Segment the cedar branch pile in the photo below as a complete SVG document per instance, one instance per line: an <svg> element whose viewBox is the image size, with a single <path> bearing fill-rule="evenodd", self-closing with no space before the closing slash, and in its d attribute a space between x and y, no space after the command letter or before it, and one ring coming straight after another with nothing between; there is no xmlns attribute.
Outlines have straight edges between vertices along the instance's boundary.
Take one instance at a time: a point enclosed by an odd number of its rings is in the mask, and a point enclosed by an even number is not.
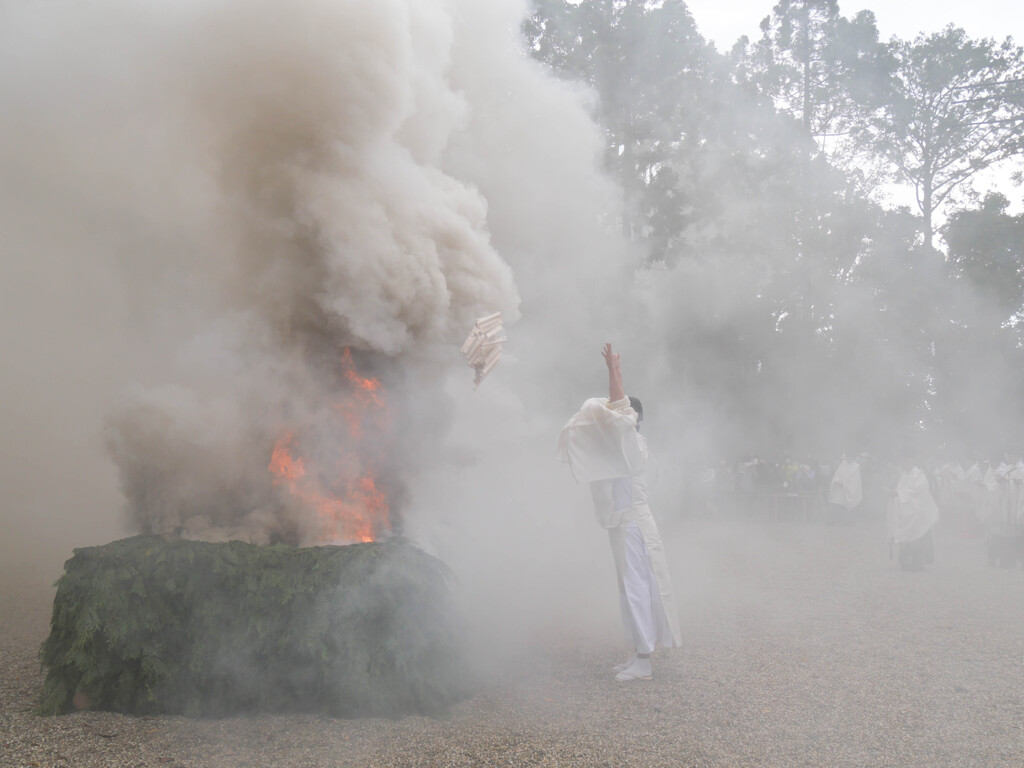
<svg viewBox="0 0 1024 768"><path fill-rule="evenodd" d="M401 541L301 548L280 545L260 547L240 542L214 543L140 536L75 551L57 585L50 634L40 653L47 673L39 711L56 715L80 706L134 714L171 713L192 716L221 716L243 712L317 712L340 717L441 712L468 693L459 651L459 622L452 605L449 570L442 562Z"/></svg>

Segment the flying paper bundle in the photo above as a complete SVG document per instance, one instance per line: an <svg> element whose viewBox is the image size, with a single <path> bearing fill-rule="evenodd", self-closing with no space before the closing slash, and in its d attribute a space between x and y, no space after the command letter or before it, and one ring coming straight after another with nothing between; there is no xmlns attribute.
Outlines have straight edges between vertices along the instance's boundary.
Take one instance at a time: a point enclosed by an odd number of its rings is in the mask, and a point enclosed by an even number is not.
<svg viewBox="0 0 1024 768"><path fill-rule="evenodd" d="M500 360L502 353L501 344L507 341L502 325L502 314L498 312L476 320L475 326L462 346L461 351L466 358L468 364L477 372L473 384L478 385Z"/></svg>

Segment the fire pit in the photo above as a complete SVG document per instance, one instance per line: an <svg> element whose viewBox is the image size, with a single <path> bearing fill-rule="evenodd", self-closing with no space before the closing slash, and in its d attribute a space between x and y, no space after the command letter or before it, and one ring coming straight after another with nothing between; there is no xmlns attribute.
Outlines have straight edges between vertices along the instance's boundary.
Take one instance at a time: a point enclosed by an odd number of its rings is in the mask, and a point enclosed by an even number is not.
<svg viewBox="0 0 1024 768"><path fill-rule="evenodd" d="M213 543L142 535L101 546L76 550L58 584L49 636L40 654L47 673L41 705L42 714L59 714L83 707L129 713L174 713L192 716L221 716L243 712L318 712L336 716L428 714L441 712L468 692L459 647L463 636L452 604L449 571L443 563L402 540L322 547L256 546L241 542Z"/></svg>

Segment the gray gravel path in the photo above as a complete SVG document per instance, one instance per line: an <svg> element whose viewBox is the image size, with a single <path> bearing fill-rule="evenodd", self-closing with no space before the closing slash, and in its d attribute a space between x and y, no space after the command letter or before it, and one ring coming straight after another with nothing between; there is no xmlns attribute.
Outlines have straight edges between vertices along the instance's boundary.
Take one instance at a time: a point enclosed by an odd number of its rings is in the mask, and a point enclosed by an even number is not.
<svg viewBox="0 0 1024 768"><path fill-rule="evenodd" d="M979 541L958 541L939 531L937 563L924 573L903 573L889 561L880 523L835 529L815 523L716 522L688 520L664 526L683 614L684 648L655 658L655 680L617 685L608 668L622 653L614 637L540 647L515 676L455 708L447 719L337 720L306 716L267 716L201 722L177 717L136 718L96 712L42 719L30 713L41 681L35 653L46 632L51 591L38 585L4 579L0 597L0 766L79 767L189 766L193 768L361 766L840 766L961 767L1024 766L1024 571L985 568Z"/></svg>

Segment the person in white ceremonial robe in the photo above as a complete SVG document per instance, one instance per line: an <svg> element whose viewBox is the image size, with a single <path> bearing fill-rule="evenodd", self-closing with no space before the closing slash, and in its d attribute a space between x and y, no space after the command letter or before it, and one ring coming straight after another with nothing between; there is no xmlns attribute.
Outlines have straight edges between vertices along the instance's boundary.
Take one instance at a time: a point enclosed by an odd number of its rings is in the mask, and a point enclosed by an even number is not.
<svg viewBox="0 0 1024 768"><path fill-rule="evenodd" d="M986 508L985 528L987 561L990 566L999 565L1005 568L1014 566L1017 559L1018 497L1020 493L1020 486L1018 481L1022 476L1017 455L1007 454L999 465L990 467L986 475L984 483L989 494L989 502Z"/></svg>
<svg viewBox="0 0 1024 768"><path fill-rule="evenodd" d="M970 538L974 520L973 497L967 470L959 461L953 459L944 463L935 473L938 491L935 495L935 500L939 506L942 517L950 522L951 528L959 538Z"/></svg>
<svg viewBox="0 0 1024 768"><path fill-rule="evenodd" d="M1013 464L1008 474L1008 478L1013 488L1011 508L1011 512L1015 526L1015 534L1019 534L1021 523L1024 522L1024 460L1018 458Z"/></svg>
<svg viewBox="0 0 1024 768"><path fill-rule="evenodd" d="M983 524L982 512L983 504L983 497L986 492L983 483L985 473L979 461L969 462L962 480L957 486L965 505L970 509L970 529L977 532Z"/></svg>
<svg viewBox="0 0 1024 768"><path fill-rule="evenodd" d="M887 519L890 541L899 547L898 557L901 568L905 570L922 570L925 565L934 562L934 546L932 530L939 517L938 507L930 491L928 478L909 452L901 457L902 472L890 499L887 512Z"/></svg>
<svg viewBox="0 0 1024 768"><path fill-rule="evenodd" d="M833 512L830 523L852 523L855 509L860 505L863 498L861 467L858 459L847 459L845 453L832 478L828 494L828 501Z"/></svg>
<svg viewBox="0 0 1024 768"><path fill-rule="evenodd" d="M590 484L597 521L608 531L616 568L622 619L627 638L635 652L629 661L616 667L616 681L644 680L652 678L651 654L656 648L681 646L681 637L664 546L648 503L645 469L648 463L647 445L638 428L644 414L640 400L625 396L619 355L606 343L603 352L609 375L609 398L589 398L564 427L560 435L558 457L568 464L577 482Z"/></svg>

